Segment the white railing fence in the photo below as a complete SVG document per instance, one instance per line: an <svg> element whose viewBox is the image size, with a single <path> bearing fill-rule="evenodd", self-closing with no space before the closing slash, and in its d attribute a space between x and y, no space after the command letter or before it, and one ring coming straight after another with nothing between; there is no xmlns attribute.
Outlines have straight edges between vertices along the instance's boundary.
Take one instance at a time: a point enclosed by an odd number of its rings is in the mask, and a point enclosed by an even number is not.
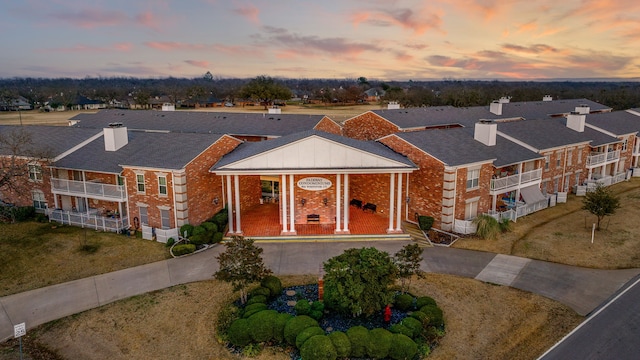
<svg viewBox="0 0 640 360"><path fill-rule="evenodd" d="M126 194L125 187L121 185L106 184L95 182L91 182L79 181L55 178L51 178L51 182L52 190L55 192L61 192L69 194L78 195L85 197L99 197L115 199L126 199Z"/></svg>
<svg viewBox="0 0 640 360"><path fill-rule="evenodd" d="M79 226L83 228L91 228L97 230L116 232L121 232L129 227L128 218L126 217L110 217L100 216L94 213L90 213L67 211L56 209L49 209L48 212L49 220L57 222L66 225Z"/></svg>
<svg viewBox="0 0 640 360"><path fill-rule="evenodd" d="M166 243L169 238L174 238L177 242L178 238L178 234L179 230L178 228L168 229L163 229L153 228L145 225L141 225L142 235L143 239L152 240L155 235L155 240L162 243Z"/></svg>

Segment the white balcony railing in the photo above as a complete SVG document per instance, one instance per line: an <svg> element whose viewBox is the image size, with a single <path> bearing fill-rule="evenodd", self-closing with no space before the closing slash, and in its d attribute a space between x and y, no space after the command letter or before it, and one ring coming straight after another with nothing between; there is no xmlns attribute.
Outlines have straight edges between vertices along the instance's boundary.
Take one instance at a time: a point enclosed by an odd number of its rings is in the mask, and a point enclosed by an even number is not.
<svg viewBox="0 0 640 360"><path fill-rule="evenodd" d="M597 153L591 153L591 155L587 157L587 161L586 165L589 167L601 165L618 160L620 157L620 150L605 152Z"/></svg>
<svg viewBox="0 0 640 360"><path fill-rule="evenodd" d="M528 171L521 174L516 174L491 180L491 191L496 192L500 192L506 189L512 188L524 185L533 182L541 180L542 174L542 169L533 169L535 170Z"/></svg>
<svg viewBox="0 0 640 360"><path fill-rule="evenodd" d="M49 220L57 222L62 224L76 226L98 230L114 232L120 232L129 227L128 218L126 217L112 217L100 216L96 214L68 211L57 209L49 209L48 212Z"/></svg>
<svg viewBox="0 0 640 360"><path fill-rule="evenodd" d="M98 198L110 200L115 200L126 201L126 191L124 186L120 185L106 184L95 182L79 181L55 178L51 178L52 193L59 194L77 196L91 198Z"/></svg>
<svg viewBox="0 0 640 360"><path fill-rule="evenodd" d="M587 191L591 190L591 188L595 188L596 185L608 186L619 183L625 180L627 176L627 172L621 172L610 177L609 175L596 179L588 180L584 181L587 186Z"/></svg>

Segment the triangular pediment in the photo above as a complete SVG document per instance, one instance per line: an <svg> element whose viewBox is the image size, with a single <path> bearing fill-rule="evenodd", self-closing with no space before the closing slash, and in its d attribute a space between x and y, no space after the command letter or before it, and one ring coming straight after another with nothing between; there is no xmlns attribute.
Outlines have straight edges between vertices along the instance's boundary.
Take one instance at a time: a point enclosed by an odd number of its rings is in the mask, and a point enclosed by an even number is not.
<svg viewBox="0 0 640 360"><path fill-rule="evenodd" d="M379 171L383 169L413 170L416 168L410 162L399 160L397 155L387 148L375 146L369 151L320 136L312 135L232 162L216 168L216 172L222 171L226 172L235 170L245 172L253 170L255 171L294 170L298 169L303 171L316 170L341 169L362 170L366 169L371 170L377 169Z"/></svg>

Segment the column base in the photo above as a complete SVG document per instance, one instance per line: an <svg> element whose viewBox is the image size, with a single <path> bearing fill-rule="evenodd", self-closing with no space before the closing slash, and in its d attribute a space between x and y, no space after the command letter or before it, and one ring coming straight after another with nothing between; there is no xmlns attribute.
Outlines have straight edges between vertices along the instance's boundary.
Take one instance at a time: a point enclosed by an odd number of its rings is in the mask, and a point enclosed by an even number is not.
<svg viewBox="0 0 640 360"><path fill-rule="evenodd" d="M244 236L244 233L242 232L235 232L233 233L229 232L228 231L227 236Z"/></svg>
<svg viewBox="0 0 640 360"><path fill-rule="evenodd" d="M280 235L283 236L295 236L297 235L297 231L293 230L294 231L281 231Z"/></svg>
<svg viewBox="0 0 640 360"><path fill-rule="evenodd" d="M350 230L336 230L335 229L334 234L339 235L351 235Z"/></svg>
<svg viewBox="0 0 640 360"><path fill-rule="evenodd" d="M402 230L394 229L387 229L386 232L388 234L403 234L404 232Z"/></svg>

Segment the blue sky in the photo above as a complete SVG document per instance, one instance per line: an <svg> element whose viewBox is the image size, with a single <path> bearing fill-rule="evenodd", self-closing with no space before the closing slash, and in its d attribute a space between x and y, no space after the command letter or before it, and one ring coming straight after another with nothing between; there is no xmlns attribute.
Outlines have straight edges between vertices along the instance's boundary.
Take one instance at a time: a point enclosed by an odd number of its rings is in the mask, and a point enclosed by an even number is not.
<svg viewBox="0 0 640 360"><path fill-rule="evenodd" d="M428 1L376 0L309 1L303 0L226 1L218 0L150 1L3 0L0 4L0 27L3 49L0 53L0 77L169 77L198 77L209 71L217 77L254 77L258 75L293 78L356 78L362 76L377 80L468 79L529 79L609 77L640 78L640 3L636 0L562 1L478 0L432 0Z"/></svg>

